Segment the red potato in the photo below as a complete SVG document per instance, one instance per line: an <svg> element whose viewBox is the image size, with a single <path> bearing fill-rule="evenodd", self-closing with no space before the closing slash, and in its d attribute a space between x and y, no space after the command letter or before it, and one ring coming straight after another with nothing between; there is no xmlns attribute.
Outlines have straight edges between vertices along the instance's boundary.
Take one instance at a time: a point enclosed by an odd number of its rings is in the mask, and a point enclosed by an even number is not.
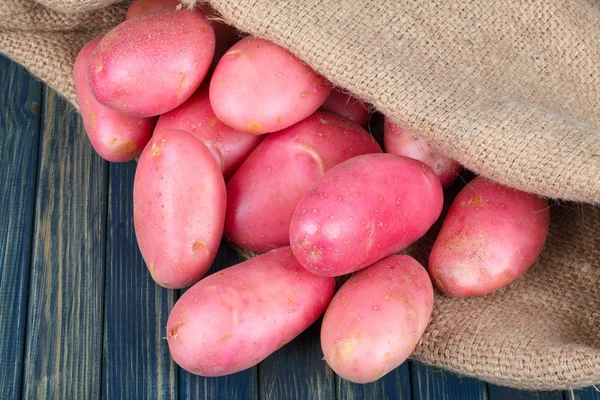
<svg viewBox="0 0 600 400"><path fill-rule="evenodd" d="M224 175L226 182L262 140L265 136L259 136L238 132L218 120L211 107L207 84L201 88L184 103L175 109L160 116L156 125L155 131L167 129L179 129L187 131L202 141L212 153Z"/></svg>
<svg viewBox="0 0 600 400"><path fill-rule="evenodd" d="M209 276L190 288L177 302L170 313L167 325L167 338L170 351L175 362L190 373L205 376L222 376L247 369L255 365L293 339L312 324L325 310L334 293L335 281L331 278L318 277L304 270L294 258L289 247L274 250Z"/></svg>
<svg viewBox="0 0 600 400"><path fill-rule="evenodd" d="M149 12L165 9L174 9L181 4L180 0L132 0L128 8L125 19L129 19L139 15L145 14Z"/></svg>
<svg viewBox="0 0 600 400"><path fill-rule="evenodd" d="M368 107L366 104L352 96L338 89L333 89L323 104L321 105L320 110L325 111L333 112L343 116L364 127L367 123L370 117L370 112Z"/></svg>
<svg viewBox="0 0 600 400"><path fill-rule="evenodd" d="M331 169L309 190L299 203L293 215L290 227L290 243L297 260L311 272L323 276L339 276L356 271L406 247L426 233L442 212L443 194L439 180L432 170L420 161L405 157L386 154L369 154L352 158Z"/></svg>
<svg viewBox="0 0 600 400"><path fill-rule="evenodd" d="M88 72L90 88L98 101L107 107L125 114L140 117L156 116L171 110L183 103L197 90L207 73L212 60L215 48L215 36L211 26L200 12L184 10L159 10L129 19L116 26L101 40L91 56Z"/></svg>
<svg viewBox="0 0 600 400"><path fill-rule="evenodd" d="M460 173L462 167L459 163L435 150L423 139L419 136L418 132L406 128L391 121L386 116L384 127L384 148L387 153L406 156L419 160L430 166L439 178L444 188L448 187L452 183L456 180Z"/></svg>
<svg viewBox="0 0 600 400"><path fill-rule="evenodd" d="M327 81L285 49L271 42L256 38L246 37L235 44L219 61L210 82L210 99L214 112L221 121L239 131L257 135L282 130L306 118L318 109L329 95L331 88Z"/></svg>
<svg viewBox="0 0 600 400"><path fill-rule="evenodd" d="M413 351L429 322L433 305L433 289L431 281L424 267L411 257L406 255L393 255L385 258L353 275L337 292L326 311L321 328L321 344L325 361L342 378L357 383L369 383L377 380L404 362Z"/></svg>
<svg viewBox="0 0 600 400"><path fill-rule="evenodd" d="M525 272L534 262L544 247L549 227L549 206L546 200L527 193L506 187L481 177L476 177L455 198L445 218L440 232L431 251L429 261L429 272L436 287L447 295L461 297L478 296L491 293L511 283Z"/></svg>
<svg viewBox="0 0 600 400"><path fill-rule="evenodd" d="M156 119L152 118L142 118L126 116L105 107L96 100L89 89L87 78L87 67L90 55L101 39L100 37L89 42L80 50L74 64L73 72L75 88L84 126L94 150L104 159L111 162L126 162L138 157L151 137Z"/></svg>
<svg viewBox="0 0 600 400"><path fill-rule="evenodd" d="M187 287L197 282L208 270L216 254L222 237L226 200L225 185L222 174L208 149L203 143L185 131L175 130L165 130L155 133L140 157L134 180L134 225L139 248L153 278L159 285L171 289Z"/></svg>
<svg viewBox="0 0 600 400"><path fill-rule="evenodd" d="M353 122L336 114L318 111L304 120L282 131L270 134L265 139L248 158L227 184L228 205L224 232L233 242L246 249L262 252L275 248L289 245L289 228L291 219L296 206L302 197L325 172L345 160L365 153L381 153L381 148L369 133Z"/></svg>

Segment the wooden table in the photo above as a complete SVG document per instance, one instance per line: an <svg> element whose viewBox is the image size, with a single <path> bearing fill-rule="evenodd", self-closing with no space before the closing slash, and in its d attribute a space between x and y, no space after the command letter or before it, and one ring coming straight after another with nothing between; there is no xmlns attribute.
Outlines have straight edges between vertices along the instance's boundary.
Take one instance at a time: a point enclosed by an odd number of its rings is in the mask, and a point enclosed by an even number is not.
<svg viewBox="0 0 600 400"><path fill-rule="evenodd" d="M470 378L465 378L409 361L377 382L369 385L352 384L337 377L323 362L318 337L318 323L255 368L222 378L205 378L194 376L178 368L171 360L165 338L166 316L181 292L161 288L152 282L137 248L132 221L132 189L136 163L109 164L95 154L84 132L79 114L65 101L19 66L0 56L0 162L3 179L0 183L0 371L0 398L121 399L155 398L170 399L467 399L600 399L600 393L593 388L578 391L526 392L503 388ZM224 243L213 266L213 271L239 262L240 258Z"/></svg>

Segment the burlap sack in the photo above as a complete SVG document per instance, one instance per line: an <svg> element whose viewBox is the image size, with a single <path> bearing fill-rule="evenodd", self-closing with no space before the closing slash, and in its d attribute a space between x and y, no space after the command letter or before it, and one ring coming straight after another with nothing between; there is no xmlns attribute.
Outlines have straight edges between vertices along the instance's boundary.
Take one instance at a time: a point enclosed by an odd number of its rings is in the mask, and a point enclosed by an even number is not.
<svg viewBox="0 0 600 400"><path fill-rule="evenodd" d="M348 89L393 119L423 130L429 142L475 172L511 186L556 199L552 206L552 220L548 243L538 262L518 281L494 295L471 299L452 299L437 294L432 321L412 358L494 383L527 389L555 389L581 387L600 382L600 294L596 290L600 285L600 171L600 3L596 0L473 0L458 2L442 0L372 1L306 0L301 2L257 0L211 0L214 7L241 30L275 41L292 51L333 82ZM75 97L70 74L74 57L84 41L122 20L125 6L109 0L43 0L43 6L30 0L12 0L0 5L0 50L23 65L75 104ZM424 263L427 258L427 243L411 251Z"/></svg>

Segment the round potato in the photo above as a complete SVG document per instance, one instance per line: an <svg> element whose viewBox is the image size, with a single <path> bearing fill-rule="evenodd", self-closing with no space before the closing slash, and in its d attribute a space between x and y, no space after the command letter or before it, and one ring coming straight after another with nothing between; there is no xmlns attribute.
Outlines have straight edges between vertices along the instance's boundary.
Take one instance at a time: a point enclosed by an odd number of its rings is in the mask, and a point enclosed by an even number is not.
<svg viewBox="0 0 600 400"><path fill-rule="evenodd" d="M392 255L383 259L353 275L337 292L326 311L321 328L321 344L325 360L332 369L343 378L356 383L368 383L377 380L404 362L412 352L422 335L429 321L433 305L433 287L426 270L414 259L406 255Z"/></svg>
<svg viewBox="0 0 600 400"><path fill-rule="evenodd" d="M447 295L465 297L489 294L511 283L525 272L534 262L544 247L549 227L549 206L545 199L524 192L509 188L484 178L476 177L455 198L444 220L439 234L430 253L429 264L429 272L436 287Z"/></svg>
<svg viewBox="0 0 600 400"><path fill-rule="evenodd" d="M370 117L369 107L363 102L339 89L334 88L320 108L320 110L325 111L333 112L343 116L364 127L367 123Z"/></svg>
<svg viewBox="0 0 600 400"><path fill-rule="evenodd" d="M331 87L327 81L285 49L271 42L259 38L246 37L238 42L229 49L217 64L210 83L210 99L214 112L221 121L239 131L257 135L282 130L306 118L318 109L330 93Z"/></svg>

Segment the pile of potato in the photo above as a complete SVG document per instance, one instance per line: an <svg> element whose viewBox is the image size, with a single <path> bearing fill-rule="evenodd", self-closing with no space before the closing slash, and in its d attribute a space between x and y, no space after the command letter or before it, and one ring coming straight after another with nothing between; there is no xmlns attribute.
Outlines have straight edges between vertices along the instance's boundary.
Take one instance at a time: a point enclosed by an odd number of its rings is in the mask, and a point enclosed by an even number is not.
<svg viewBox="0 0 600 400"><path fill-rule="evenodd" d="M94 149L108 161L121 162L139 158L134 185L134 222L139 247L152 277L159 285L173 289L190 287L174 306L167 324L167 339L174 361L190 372L205 376L226 375L252 367L300 334L322 315L321 342L325 360L343 379L363 383L375 381L402 363L411 354L427 326L433 306L433 284L448 296L486 295L511 283L533 264L544 246L550 221L547 201L476 176L454 199L431 252L427 270L413 258L398 253L423 236L441 216L445 188L460 175L461 165L430 148L415 132L386 118L384 133L385 154L377 142L364 128L370 110L361 102L339 90L288 51L266 40L239 36L208 9L185 10L174 1L133 1L126 21L82 48L73 70L82 117ZM262 254L242 263L205 277L224 235L239 247ZM352 274L336 293L335 277Z"/></svg>

